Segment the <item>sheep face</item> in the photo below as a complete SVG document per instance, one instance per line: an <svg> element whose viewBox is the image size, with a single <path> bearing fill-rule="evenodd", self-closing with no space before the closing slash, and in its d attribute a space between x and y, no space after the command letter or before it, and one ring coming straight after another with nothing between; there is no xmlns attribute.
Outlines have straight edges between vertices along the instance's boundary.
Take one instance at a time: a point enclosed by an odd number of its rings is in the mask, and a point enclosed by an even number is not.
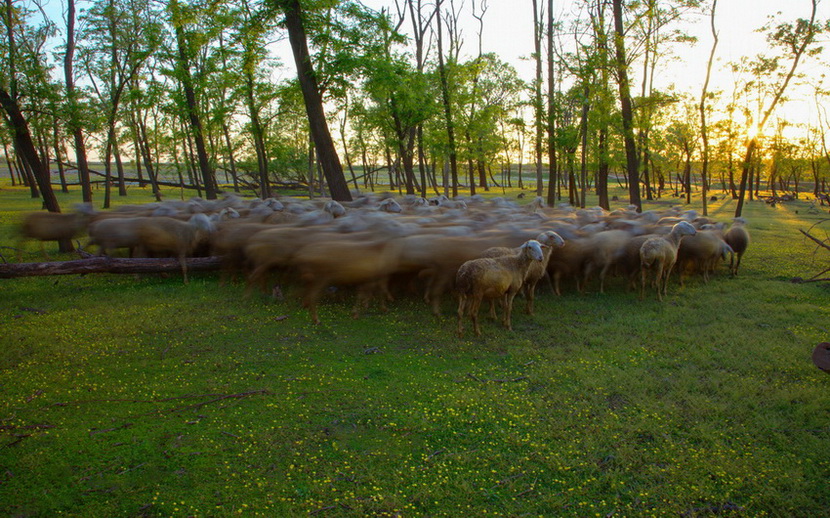
<svg viewBox="0 0 830 518"><path fill-rule="evenodd" d="M693 225L686 221L682 221L675 224L672 228L671 234L678 236L678 237L695 235L697 231L696 230Z"/></svg>
<svg viewBox="0 0 830 518"><path fill-rule="evenodd" d="M541 262L545 258L542 250L542 245L538 241L534 240L529 240L521 246L521 248L525 254L533 260Z"/></svg>
<svg viewBox="0 0 830 518"><path fill-rule="evenodd" d="M335 218L345 216L346 212L345 208L341 204L336 201L327 201L324 207L324 211L329 213Z"/></svg>
<svg viewBox="0 0 830 518"><path fill-rule="evenodd" d="M564 239L555 232L553 231L547 231L540 234L536 239L542 246L546 246L552 248L561 248L565 243Z"/></svg>

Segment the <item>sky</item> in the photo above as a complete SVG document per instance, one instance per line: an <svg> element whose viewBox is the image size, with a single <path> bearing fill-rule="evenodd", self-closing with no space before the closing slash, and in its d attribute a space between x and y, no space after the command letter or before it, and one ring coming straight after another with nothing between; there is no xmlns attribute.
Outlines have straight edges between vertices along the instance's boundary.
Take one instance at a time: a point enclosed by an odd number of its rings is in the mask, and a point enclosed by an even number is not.
<svg viewBox="0 0 830 518"><path fill-rule="evenodd" d="M781 21L793 21L798 18L810 18L811 0L719 0L715 18L719 39L709 90L731 90L734 79L726 67L727 63L738 60L743 56L753 57L766 51L767 46L764 35L757 32L772 16ZM483 48L484 52L494 52L517 69L518 76L526 80L532 80L536 66L529 58L534 49L533 34L533 16L531 0L487 0L488 9L484 17ZM697 98L700 94L706 73L706 66L713 41L708 13L689 16L689 24L683 28L698 39L698 43L676 50L677 59L664 63L664 69L654 87L662 89L673 83L682 91L691 91ZM469 56L478 51L478 22L469 15L471 0L465 0L465 22L463 26L464 46L461 51ZM790 103L787 107L787 117L807 120L814 118L813 100ZM558 21L576 13L583 1L568 0L554 0L554 13ZM363 0L364 4L375 9L386 7L395 13L394 0ZM830 2L825 0L818 5L817 20L830 19ZM815 76L824 73L823 67L814 65L806 67L803 62L799 71ZM638 85L641 80L641 70L633 67L631 77L632 83ZM712 0L701 0L706 9L710 8ZM800 97L795 90L790 90L793 98ZM539 4L547 4L546 0L539 0ZM292 64L291 60L283 60L288 64Z"/></svg>
<svg viewBox="0 0 830 518"><path fill-rule="evenodd" d="M725 68L726 64L743 56L754 56L767 48L764 36L756 31L774 14L781 22L810 17L811 0L719 0L715 20L719 41L709 91L721 89L730 91L734 78ZM488 8L484 17L483 51L496 53L505 61L513 65L521 79L530 80L534 77L534 64L529 58L533 48L533 17L531 0L486 0ZM707 61L712 42L708 15L701 14L689 16L689 23L683 29L698 38L698 43L676 50L677 59L663 62L664 68L657 80L656 88L664 89L671 84L699 96L705 75ZM453 0L458 5L463 5L462 26L464 45L461 52L469 57L477 51L478 37L478 23L469 13L473 1L480 8L482 0ZM788 118L808 121L815 118L813 99L797 102L805 97L792 89L788 92L794 100L779 112ZM279 57L283 65L277 74L277 79L293 77L296 73L286 37L270 46L270 50ZM554 0L554 13L557 20L573 17L584 0ZM46 0L46 12L57 21L62 19L66 0ZM395 0L362 0L366 6L378 10L384 7L395 13ZM803 63L799 71L815 77L824 73L824 66ZM820 0L817 16L818 20L830 18L830 0ZM631 73L632 84L638 85L641 80L641 70L633 66ZM701 0L707 10L712 0ZM408 18L402 27L406 30L411 26ZM538 0L540 4L547 4L547 0ZM433 0L424 0L425 5ZM451 0L444 0L446 6Z"/></svg>

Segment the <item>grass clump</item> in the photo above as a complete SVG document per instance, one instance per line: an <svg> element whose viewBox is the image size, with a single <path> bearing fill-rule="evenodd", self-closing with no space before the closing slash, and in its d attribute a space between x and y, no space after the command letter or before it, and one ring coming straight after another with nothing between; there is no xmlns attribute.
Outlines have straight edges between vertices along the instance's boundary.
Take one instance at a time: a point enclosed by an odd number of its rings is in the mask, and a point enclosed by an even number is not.
<svg viewBox="0 0 830 518"><path fill-rule="evenodd" d="M194 274L188 286L177 276L72 276L2 280L0 378L0 515L183 516L366 516L520 516L695 516L709 514L760 516L821 516L830 511L830 460L824 452L830 436L830 379L809 362L813 345L827 339L827 286L789 282L824 269L812 246L797 231L821 219L797 202L772 208L750 202L746 215L753 240L738 277L730 278L722 271L707 285L695 276L681 289L673 278L665 304L627 291L623 279L611 279L603 295L593 286L582 296L569 284L561 298L540 287L533 318L517 311L512 333L483 320L483 338L456 337L454 301L446 300L439 319L416 297L401 296L384 315L372 309L358 320L349 318L350 297L328 298L320 307L322 324L314 326L291 293L284 302L243 296L243 285L219 286L216 274ZM0 228L4 245L13 234L12 222L33 203L4 189ZM728 199L712 208L723 221L734 207ZM27 245L27 258L38 259L38 247Z"/></svg>

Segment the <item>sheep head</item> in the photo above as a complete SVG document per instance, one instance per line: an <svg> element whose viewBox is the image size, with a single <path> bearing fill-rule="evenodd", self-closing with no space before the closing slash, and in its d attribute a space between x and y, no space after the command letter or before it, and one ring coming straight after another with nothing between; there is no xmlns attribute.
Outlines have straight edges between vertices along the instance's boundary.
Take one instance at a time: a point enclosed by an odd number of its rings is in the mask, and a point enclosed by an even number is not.
<svg viewBox="0 0 830 518"><path fill-rule="evenodd" d="M559 248L565 245L565 241L560 235L553 231L545 231L537 236L536 239L541 245L553 248Z"/></svg>
<svg viewBox="0 0 830 518"><path fill-rule="evenodd" d="M343 216L346 214L346 210L341 204L336 201L327 201L324 207L324 211L329 213L335 218Z"/></svg>
<svg viewBox="0 0 830 518"><path fill-rule="evenodd" d="M678 237L695 235L697 231L696 230L693 225L686 221L681 221L672 226L671 234Z"/></svg>
<svg viewBox="0 0 830 518"><path fill-rule="evenodd" d="M544 257L542 249L542 245L536 240L529 240L520 247L525 256L533 260L540 261L540 262L544 260Z"/></svg>

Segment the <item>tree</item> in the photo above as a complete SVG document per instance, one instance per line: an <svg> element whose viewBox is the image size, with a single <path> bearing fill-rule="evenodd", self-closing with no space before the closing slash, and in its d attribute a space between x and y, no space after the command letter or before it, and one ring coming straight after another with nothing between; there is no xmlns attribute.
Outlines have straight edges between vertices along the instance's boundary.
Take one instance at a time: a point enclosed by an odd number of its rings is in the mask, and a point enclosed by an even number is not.
<svg viewBox="0 0 830 518"><path fill-rule="evenodd" d="M195 14L190 6L184 6L177 0L173 0L167 4L174 33L176 45L175 74L183 89L185 98L185 109L196 148L197 158L205 189L205 198L210 199L217 199L217 188L212 165L208 157L205 141L201 112L197 98L196 86L192 75L191 66L193 53L198 49L199 43L194 41L195 35L186 29Z"/></svg>
<svg viewBox="0 0 830 518"><path fill-rule="evenodd" d="M718 34L715 28L715 13L717 4L717 0L713 0L711 9L710 22L713 39L713 43L707 64L706 74L702 90L699 107L701 122L702 151L703 155L702 160L701 180L702 186L702 201L703 215L708 216L707 184L708 180L709 154L709 150L708 131L706 119L706 102L711 70L718 41Z"/></svg>
<svg viewBox="0 0 830 518"><path fill-rule="evenodd" d="M82 189L82 198L84 202L92 202L92 195L88 163L84 137L79 114L80 108L75 87L74 80L75 30L76 17L74 0L67 0L67 31L66 48L64 58L64 67L68 113L68 125L74 141L75 152L79 178Z"/></svg>
<svg viewBox="0 0 830 518"><path fill-rule="evenodd" d="M60 207L51 185L48 161L38 153L28 121L22 110L19 86L22 77L32 84L32 92L42 91L46 80L46 69L42 53L43 43L51 29L48 25L32 30L26 26L25 19L30 15L27 11L15 8L11 0L6 0L1 18L5 26L7 51L5 57L4 75L0 77L0 106L5 114L5 120L11 130L15 152L21 163L32 175L42 197L45 208L51 212L60 212ZM71 240L59 240L59 251L64 252L73 251Z"/></svg>
<svg viewBox="0 0 830 518"><path fill-rule="evenodd" d="M352 199L327 123L321 96L308 47L308 42L303 22L303 11L298 0L274 0L275 4L284 12L284 24L287 30L297 71L299 83L303 94L312 136L320 164L327 181L332 199L339 201L348 201Z"/></svg>
<svg viewBox="0 0 830 518"><path fill-rule="evenodd" d="M639 187L638 156L634 136L632 104L631 100L624 40L622 5L622 0L612 0L614 22L616 59L615 66L619 90L622 117L623 135L625 147L629 194L629 203L636 206L638 212L642 210Z"/></svg>
<svg viewBox="0 0 830 518"><path fill-rule="evenodd" d="M816 34L826 31L827 27L815 23L818 0L811 0L812 9L809 20L799 19L794 23L782 23L772 28L766 26L766 30L772 30L767 37L768 41L774 46L783 50L786 56L792 59L789 69L783 77L779 76L773 87L773 97L768 106L764 109L760 118L755 125L755 132L748 140L742 166L740 191L735 213L735 217L741 217L744 202L749 174L758 144L758 135L762 134L765 125L781 99L795 73L801 59L804 54L810 55L819 49L808 50L814 44Z"/></svg>
<svg viewBox="0 0 830 518"><path fill-rule="evenodd" d="M442 15L441 6L443 0L436 0L436 8L438 67L441 86L442 100L444 108L444 115L448 140L448 151L450 163L452 190L453 197L458 196L458 183L457 154L455 138L455 131L451 105L452 107L448 83L447 72L444 60L443 47Z"/></svg>

